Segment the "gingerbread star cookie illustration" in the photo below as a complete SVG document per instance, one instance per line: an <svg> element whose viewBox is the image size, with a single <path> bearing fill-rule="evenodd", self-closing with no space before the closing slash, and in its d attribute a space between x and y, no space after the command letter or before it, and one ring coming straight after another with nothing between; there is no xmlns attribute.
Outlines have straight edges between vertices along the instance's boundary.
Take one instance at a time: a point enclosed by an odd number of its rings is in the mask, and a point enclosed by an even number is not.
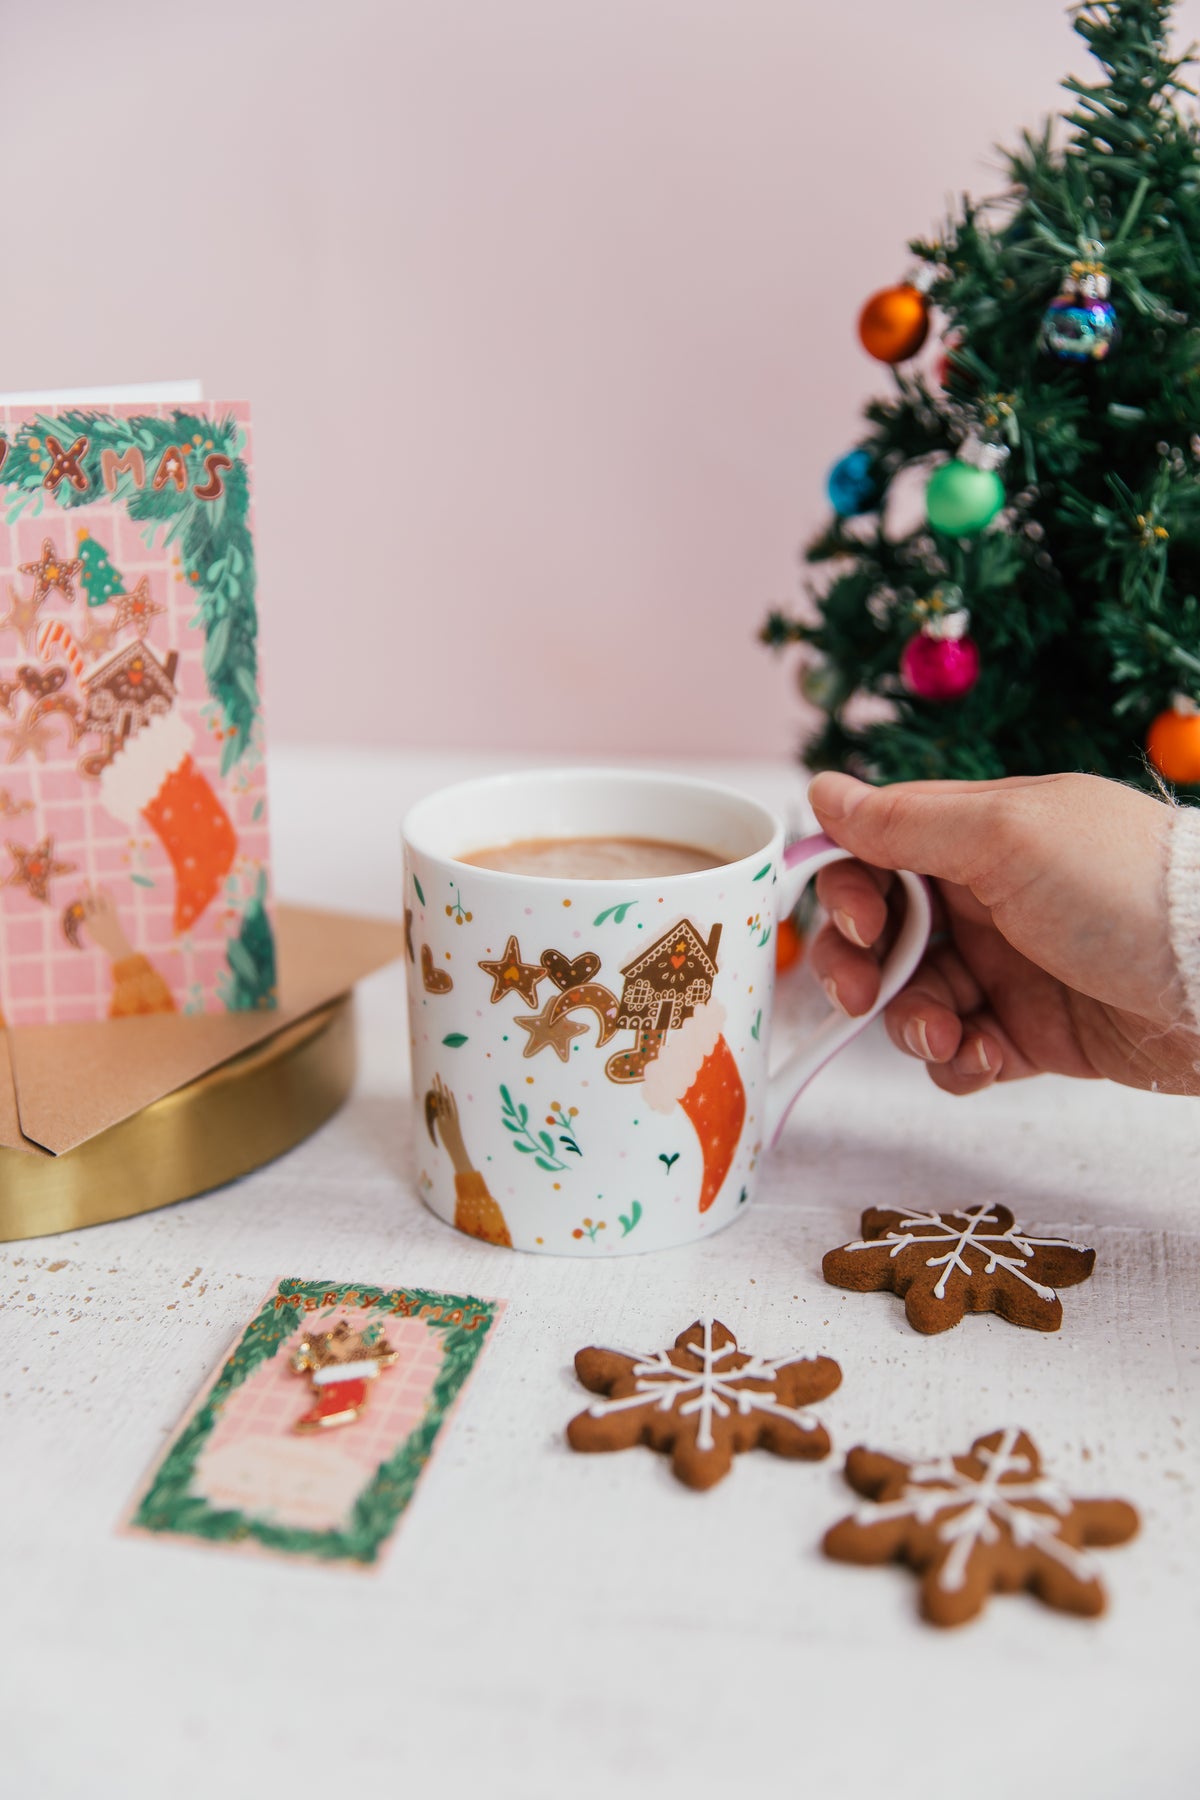
<svg viewBox="0 0 1200 1800"><path fill-rule="evenodd" d="M555 995L538 1015L516 1015L513 1022L529 1034L522 1054L527 1058L534 1056L543 1048L551 1047L564 1063L569 1061L571 1040L587 1033L586 1025L571 1019L558 1009L562 995Z"/></svg>
<svg viewBox="0 0 1200 1800"><path fill-rule="evenodd" d="M719 1321L701 1318L679 1335L671 1349L642 1354L590 1347L579 1351L575 1359L576 1374L584 1386L601 1397L569 1423L566 1438L573 1449L583 1452L621 1450L640 1444L671 1454L673 1472L685 1485L707 1490L729 1472L734 1455L758 1446L783 1457L816 1460L830 1453L829 1434L807 1407L831 1394L841 1383L841 1368L825 1356L765 1359L740 1349L736 1337Z"/></svg>
<svg viewBox="0 0 1200 1800"><path fill-rule="evenodd" d="M32 898L44 904L50 904L50 884L55 877L74 872L78 865L56 859L54 855L54 839L48 835L30 850L9 842L7 847L13 866L2 886L25 887Z"/></svg>
<svg viewBox="0 0 1200 1800"><path fill-rule="evenodd" d="M13 725L0 731L0 739L7 741L8 749L4 761L11 765L28 755L40 763L44 763L55 737L55 733L39 711L36 701L29 706Z"/></svg>
<svg viewBox="0 0 1200 1800"><path fill-rule="evenodd" d="M115 628L118 632L131 627L136 629L139 636L143 635L151 619L163 613L165 608L150 597L148 576L143 575L129 592L113 596L111 603L115 609Z"/></svg>
<svg viewBox="0 0 1200 1800"><path fill-rule="evenodd" d="M849 1451L845 1477L866 1503L826 1532L822 1547L833 1559L866 1564L906 1561L921 1577L921 1612L929 1622L945 1627L964 1623L982 1611L991 1593L1029 1590L1047 1606L1091 1617L1102 1612L1107 1602L1096 1564L1083 1547L1119 1545L1134 1537L1139 1523L1136 1511L1123 1500L1073 1498L1043 1471L1039 1454L1028 1433L1010 1427L976 1438L968 1454L909 1463L859 1447Z"/></svg>
<svg viewBox="0 0 1200 1800"><path fill-rule="evenodd" d="M537 983L547 978L547 970L539 964L530 964L522 961L517 937L513 935L508 938L503 955L497 960L481 960L478 966L493 979L493 989L490 999L492 1004L500 1003L508 993L517 992L528 1006L537 1008Z"/></svg>
<svg viewBox="0 0 1200 1800"><path fill-rule="evenodd" d="M1055 1289L1083 1282L1093 1271L1095 1251L1063 1238L1038 1234L1015 1221L1012 1212L998 1204L979 1203L947 1213L869 1209L862 1215L861 1238L826 1253L821 1268L828 1284L858 1291L890 1290L904 1299L908 1324L926 1336L959 1325L965 1313L991 1311L1013 1324L1045 1331L1059 1330L1064 1312Z"/></svg>
<svg viewBox="0 0 1200 1800"><path fill-rule="evenodd" d="M31 600L35 606L40 606L52 591L57 591L68 604L75 601L74 579L83 568L81 559L59 557L51 539L45 538L42 544L42 553L39 560L18 565L20 572L32 577L34 585Z"/></svg>
<svg viewBox="0 0 1200 1800"><path fill-rule="evenodd" d="M37 629L39 613L44 597L21 597L9 583L9 609L0 619L0 633L11 631L18 635L26 652L32 650Z"/></svg>

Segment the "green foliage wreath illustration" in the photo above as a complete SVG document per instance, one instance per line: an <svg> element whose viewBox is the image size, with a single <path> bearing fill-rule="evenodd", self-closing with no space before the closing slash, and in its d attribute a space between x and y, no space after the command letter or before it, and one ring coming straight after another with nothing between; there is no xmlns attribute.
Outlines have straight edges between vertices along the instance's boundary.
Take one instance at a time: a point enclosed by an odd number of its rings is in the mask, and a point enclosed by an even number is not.
<svg viewBox="0 0 1200 1800"><path fill-rule="evenodd" d="M19 428L0 467L0 499L10 526L24 511L38 517L44 505L47 432L66 444L80 436L88 440L80 462L89 484L82 492L63 479L53 496L63 508L83 507L104 497L124 503L131 519L145 524L148 543L162 529L164 546L177 542L186 576L196 591L205 638L204 671L209 693L218 707L226 734L222 748L222 774L228 773L248 749L259 705L254 549L248 521L250 498L242 429L232 415L216 420L178 408L165 419L143 414L121 419L102 411L79 409L34 417ZM108 449L120 457L136 446L146 465L146 484L139 488L128 469L117 473L115 491L108 496L101 477L101 454ZM181 492L171 480L156 491L151 480L166 450L178 447L186 459L188 482ZM198 499L192 489L208 479L204 460L210 453L230 458L230 467L221 469L222 493L213 500Z"/></svg>
<svg viewBox="0 0 1200 1800"><path fill-rule="evenodd" d="M168 1452L131 1521L135 1527L153 1532L176 1533L217 1542L255 1541L269 1550L306 1554L323 1561L374 1562L393 1525L407 1505L445 1419L476 1360L499 1311L497 1303L466 1295L448 1295L410 1287L394 1294L385 1289L344 1284L334 1289L338 1297L332 1311L354 1294L358 1304L386 1303L379 1308L384 1330L392 1310L423 1318L442 1338L442 1357L424 1415L392 1456L377 1467L340 1529L316 1530L275 1523L268 1517L217 1505L191 1488L197 1462L226 1402L254 1370L275 1355L312 1306L322 1307L329 1283L285 1280L252 1322L202 1404Z"/></svg>

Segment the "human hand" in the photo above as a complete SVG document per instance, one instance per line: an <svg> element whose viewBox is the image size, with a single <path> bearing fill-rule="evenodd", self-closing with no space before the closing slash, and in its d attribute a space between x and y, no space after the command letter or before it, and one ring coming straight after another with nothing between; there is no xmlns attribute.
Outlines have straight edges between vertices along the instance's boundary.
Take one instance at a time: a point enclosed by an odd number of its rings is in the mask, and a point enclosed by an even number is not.
<svg viewBox="0 0 1200 1800"><path fill-rule="evenodd" d="M879 955L890 939L890 901L899 894L890 872L903 867L932 878L935 935L919 968L885 1011L886 1028L896 1046L926 1062L935 1085L956 1095L1041 1072L1101 1078L1172 1093L1200 1092L1200 1035L1186 1028L1184 993L1170 945L1165 887L1171 809L1149 796L1100 778L1071 774L981 782L917 782L876 789L840 773L815 777L808 795L823 831L861 860L828 866L817 877L817 893L830 918L812 944L811 965L835 1003L854 1017L870 1009L879 991Z"/></svg>
<svg viewBox="0 0 1200 1800"><path fill-rule="evenodd" d="M425 1114L427 1129L432 1140L436 1142L436 1133L440 1133L442 1143L450 1158L456 1173L468 1173L472 1166L466 1153L455 1096L444 1084L439 1076L435 1075L433 1087L425 1095Z"/></svg>
<svg viewBox="0 0 1200 1800"><path fill-rule="evenodd" d="M90 889L82 898L83 924L94 943L115 962L123 960L132 955L132 947L123 929L113 900L109 892L103 889Z"/></svg>

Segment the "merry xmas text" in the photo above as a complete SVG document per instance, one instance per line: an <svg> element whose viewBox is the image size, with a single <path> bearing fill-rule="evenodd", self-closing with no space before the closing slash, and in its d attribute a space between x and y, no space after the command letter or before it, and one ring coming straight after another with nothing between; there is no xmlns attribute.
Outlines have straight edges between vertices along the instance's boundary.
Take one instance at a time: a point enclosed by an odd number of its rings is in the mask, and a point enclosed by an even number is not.
<svg viewBox="0 0 1200 1800"><path fill-rule="evenodd" d="M274 1299L275 1310L290 1307L311 1312L327 1307L355 1307L361 1310L374 1309L386 1314L407 1317L438 1319L444 1324L461 1325L467 1330L473 1330L488 1323L488 1314L477 1312L465 1316L463 1308L443 1309L442 1305L419 1304L416 1298L399 1291L388 1293L359 1292L353 1289L343 1293L335 1289L326 1291L320 1297L291 1294L277 1294Z"/></svg>
<svg viewBox="0 0 1200 1800"><path fill-rule="evenodd" d="M86 492L93 485L83 463L90 442L82 434L66 449L53 434L45 433L44 442L48 464L40 485L53 493L65 479L77 492ZM146 484L145 458L140 448L133 444L120 454L108 447L100 452L101 476L104 488L111 494L115 492L120 474L128 474L136 488L143 489ZM188 446L172 444L165 447L151 479L152 490L159 491L171 482L180 493L189 486ZM206 451L203 456L203 480L192 487L193 496L211 502L224 493L222 471L232 467L232 459L223 453ZM2 470L11 446L4 437L0 435L0 466Z"/></svg>

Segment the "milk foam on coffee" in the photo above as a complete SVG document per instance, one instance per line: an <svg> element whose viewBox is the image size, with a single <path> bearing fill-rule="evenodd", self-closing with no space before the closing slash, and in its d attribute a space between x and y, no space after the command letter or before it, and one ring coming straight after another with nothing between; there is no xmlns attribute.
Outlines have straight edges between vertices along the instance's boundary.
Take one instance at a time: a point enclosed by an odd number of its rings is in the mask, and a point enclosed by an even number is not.
<svg viewBox="0 0 1200 1800"><path fill-rule="evenodd" d="M480 868L566 880L642 879L691 873L720 866L728 859L703 848L664 841L629 837L564 837L530 839L474 850L457 859Z"/></svg>

